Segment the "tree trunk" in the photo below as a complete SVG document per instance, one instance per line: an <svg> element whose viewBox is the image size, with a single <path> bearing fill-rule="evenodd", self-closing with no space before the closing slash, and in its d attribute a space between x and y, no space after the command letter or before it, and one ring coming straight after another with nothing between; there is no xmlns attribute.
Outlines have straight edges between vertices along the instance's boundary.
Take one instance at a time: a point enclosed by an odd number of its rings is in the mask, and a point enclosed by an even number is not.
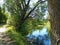
<svg viewBox="0 0 60 45"><path fill-rule="evenodd" d="M58 40L60 40L60 0L48 0L48 6L50 17L51 29L50 33L51 41L51 45L57 45L57 43L60 43Z"/></svg>

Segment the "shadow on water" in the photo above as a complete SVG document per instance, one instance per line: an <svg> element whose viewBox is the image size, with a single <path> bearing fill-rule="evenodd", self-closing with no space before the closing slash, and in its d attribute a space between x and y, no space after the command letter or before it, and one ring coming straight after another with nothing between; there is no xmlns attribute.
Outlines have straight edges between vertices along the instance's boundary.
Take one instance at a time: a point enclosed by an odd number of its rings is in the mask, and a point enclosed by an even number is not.
<svg viewBox="0 0 60 45"><path fill-rule="evenodd" d="M27 37L27 44L30 45L50 45L50 35L49 37L47 28L43 28L42 30L36 30L31 33L33 34L28 34Z"/></svg>

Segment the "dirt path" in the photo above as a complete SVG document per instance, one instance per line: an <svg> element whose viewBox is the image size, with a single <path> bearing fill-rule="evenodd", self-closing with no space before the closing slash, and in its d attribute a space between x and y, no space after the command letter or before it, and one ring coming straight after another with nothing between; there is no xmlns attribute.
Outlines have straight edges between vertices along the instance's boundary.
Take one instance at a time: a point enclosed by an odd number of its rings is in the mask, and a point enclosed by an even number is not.
<svg viewBox="0 0 60 45"><path fill-rule="evenodd" d="M1 28L0 26L0 45L16 45L15 41L12 40L5 31L6 31L6 29L3 25Z"/></svg>
<svg viewBox="0 0 60 45"><path fill-rule="evenodd" d="M8 33L0 32L0 45L16 45L15 42L16 41L14 41L10 38L9 37L7 34Z"/></svg>

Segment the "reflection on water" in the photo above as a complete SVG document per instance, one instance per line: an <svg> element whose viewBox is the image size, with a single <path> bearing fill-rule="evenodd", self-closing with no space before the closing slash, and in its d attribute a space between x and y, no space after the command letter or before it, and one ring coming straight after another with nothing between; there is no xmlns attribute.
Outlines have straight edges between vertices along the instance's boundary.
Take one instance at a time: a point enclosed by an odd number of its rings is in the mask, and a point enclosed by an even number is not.
<svg viewBox="0 0 60 45"><path fill-rule="evenodd" d="M43 28L42 30L37 30L32 32L32 34L28 34L27 37L27 44L30 45L50 45L50 38L48 34L47 28Z"/></svg>

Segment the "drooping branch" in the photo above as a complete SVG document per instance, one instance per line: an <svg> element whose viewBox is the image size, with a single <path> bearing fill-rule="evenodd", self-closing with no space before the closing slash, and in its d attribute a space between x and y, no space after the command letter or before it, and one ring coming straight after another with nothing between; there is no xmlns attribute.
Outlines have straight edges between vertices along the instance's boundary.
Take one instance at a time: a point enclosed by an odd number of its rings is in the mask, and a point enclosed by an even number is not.
<svg viewBox="0 0 60 45"><path fill-rule="evenodd" d="M17 6L19 9L20 10L22 11L23 10L21 4L22 6L21 0L19 4L18 0L15 0L15 2Z"/></svg>

